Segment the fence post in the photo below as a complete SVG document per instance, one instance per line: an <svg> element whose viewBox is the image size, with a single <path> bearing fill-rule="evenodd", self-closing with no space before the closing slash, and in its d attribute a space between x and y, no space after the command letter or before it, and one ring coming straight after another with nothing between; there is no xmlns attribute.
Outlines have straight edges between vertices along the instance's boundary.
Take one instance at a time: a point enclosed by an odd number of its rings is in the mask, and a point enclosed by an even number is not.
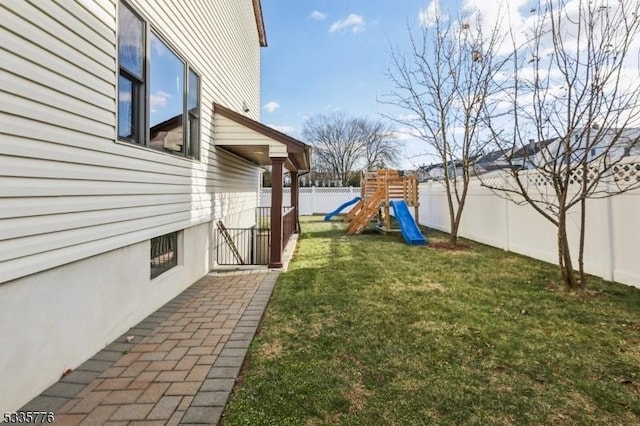
<svg viewBox="0 0 640 426"><path fill-rule="evenodd" d="M429 227L430 227L434 228L433 223L433 198L432 183L430 180L428 183L428 197L429 201L428 216L427 222Z"/></svg>
<svg viewBox="0 0 640 426"><path fill-rule="evenodd" d="M504 199L505 207L505 216L506 232L505 234L506 238L506 242L505 247L506 251L510 251L510 217L509 213L510 209L510 201L506 199Z"/></svg>
<svg viewBox="0 0 640 426"><path fill-rule="evenodd" d="M315 212L315 186L312 186L311 189L311 214L313 215Z"/></svg>
<svg viewBox="0 0 640 426"><path fill-rule="evenodd" d="M611 282L615 282L615 257L614 252L615 250L614 237L613 214L612 197L606 197L606 211L605 215L607 222L606 230L608 249L608 256L602 256L607 258L608 268L608 277ZM607 181L607 190L610 190L610 183L611 182Z"/></svg>

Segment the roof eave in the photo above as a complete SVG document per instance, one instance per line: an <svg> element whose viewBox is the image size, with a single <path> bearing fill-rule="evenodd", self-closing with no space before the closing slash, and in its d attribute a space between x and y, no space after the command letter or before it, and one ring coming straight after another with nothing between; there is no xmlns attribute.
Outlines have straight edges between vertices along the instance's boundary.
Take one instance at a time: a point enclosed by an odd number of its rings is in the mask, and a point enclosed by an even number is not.
<svg viewBox="0 0 640 426"><path fill-rule="evenodd" d="M267 47L267 42L266 33L262 11L261 2L260 0L253 0L253 4L254 12L259 39L260 47Z"/></svg>
<svg viewBox="0 0 640 426"><path fill-rule="evenodd" d="M213 112L244 126L285 145L291 160L291 165L301 171L305 171L310 170L311 164L311 147L308 145L294 138L230 109L214 102L213 107Z"/></svg>

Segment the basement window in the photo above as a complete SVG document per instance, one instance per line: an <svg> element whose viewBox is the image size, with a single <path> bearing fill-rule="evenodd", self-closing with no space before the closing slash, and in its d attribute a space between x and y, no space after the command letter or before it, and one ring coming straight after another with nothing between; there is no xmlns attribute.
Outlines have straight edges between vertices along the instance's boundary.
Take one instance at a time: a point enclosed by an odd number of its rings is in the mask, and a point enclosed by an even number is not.
<svg viewBox="0 0 640 426"><path fill-rule="evenodd" d="M178 253L178 232L174 232L157 237L151 239L150 258L150 266L151 268L150 277L154 278L177 265Z"/></svg>

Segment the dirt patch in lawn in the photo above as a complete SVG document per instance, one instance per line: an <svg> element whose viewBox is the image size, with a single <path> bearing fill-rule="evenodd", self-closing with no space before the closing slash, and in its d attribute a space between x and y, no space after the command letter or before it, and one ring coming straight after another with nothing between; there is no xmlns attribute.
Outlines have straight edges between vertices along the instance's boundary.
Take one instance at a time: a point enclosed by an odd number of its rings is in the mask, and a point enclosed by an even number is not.
<svg viewBox="0 0 640 426"><path fill-rule="evenodd" d="M448 242L442 241L436 241L434 242L429 242L427 247L430 248L451 251L467 251L471 250L471 246L464 244L458 244L454 245Z"/></svg>

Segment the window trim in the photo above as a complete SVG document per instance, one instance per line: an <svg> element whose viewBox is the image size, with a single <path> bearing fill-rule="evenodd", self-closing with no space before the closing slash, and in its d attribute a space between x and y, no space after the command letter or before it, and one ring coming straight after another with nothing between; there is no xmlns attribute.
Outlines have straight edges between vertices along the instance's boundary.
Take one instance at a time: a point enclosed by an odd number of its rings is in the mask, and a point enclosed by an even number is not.
<svg viewBox="0 0 640 426"><path fill-rule="evenodd" d="M147 57L148 47L148 29L147 21L133 8L125 2L120 0L117 7L124 7L135 17L140 21L142 28L142 42L143 54L141 66L142 66L142 79L134 74L120 63L120 21L120 8L116 15L118 20L117 25L117 40L116 50L117 68L118 72L116 82L117 103L116 130L116 136L117 140L136 145L145 146L147 122L146 117L147 113L146 102L148 98L147 90L148 70ZM131 102L132 116L131 125L134 130L132 138L121 137L119 130L120 90L120 85L119 81L121 76L131 82L132 87Z"/></svg>
<svg viewBox="0 0 640 426"><path fill-rule="evenodd" d="M185 81L186 86L184 107L185 111L185 123L187 131L185 135L185 157L200 160L201 142L201 85L202 80L199 73L189 64L187 62L186 71L186 77ZM190 76L191 72L195 75L198 84L197 91L196 105L194 114L189 108L189 96L191 87ZM196 119L198 124L196 130L196 142L192 144L191 120L192 116ZM188 154L192 152L192 156Z"/></svg>
<svg viewBox="0 0 640 426"><path fill-rule="evenodd" d="M140 13L126 1L118 0L118 7L125 7L142 22L144 52L143 50L142 71L143 77L142 81L120 64L119 50L120 32L119 11L116 15L118 20L116 27L117 33L116 58L117 68L116 89L116 129L115 140L130 146L145 148L154 152L160 153L195 161L201 161L202 134L201 130L202 80L201 75L189 60L176 49L148 19ZM183 111L182 115L183 135L183 143L180 151L161 150L150 146L150 103L151 95L150 91L151 63L151 38L152 34L161 42L184 64L183 73ZM132 96L132 110L134 109L133 97L138 101L137 107L140 111L132 111L132 126L136 126L133 138L121 137L119 132L120 88L120 76L132 83ZM196 143L192 145L190 125L191 114L188 109L188 100L190 87L189 80L190 70L194 73L198 80L197 99L197 117L198 122ZM195 149L191 146L195 144Z"/></svg>

